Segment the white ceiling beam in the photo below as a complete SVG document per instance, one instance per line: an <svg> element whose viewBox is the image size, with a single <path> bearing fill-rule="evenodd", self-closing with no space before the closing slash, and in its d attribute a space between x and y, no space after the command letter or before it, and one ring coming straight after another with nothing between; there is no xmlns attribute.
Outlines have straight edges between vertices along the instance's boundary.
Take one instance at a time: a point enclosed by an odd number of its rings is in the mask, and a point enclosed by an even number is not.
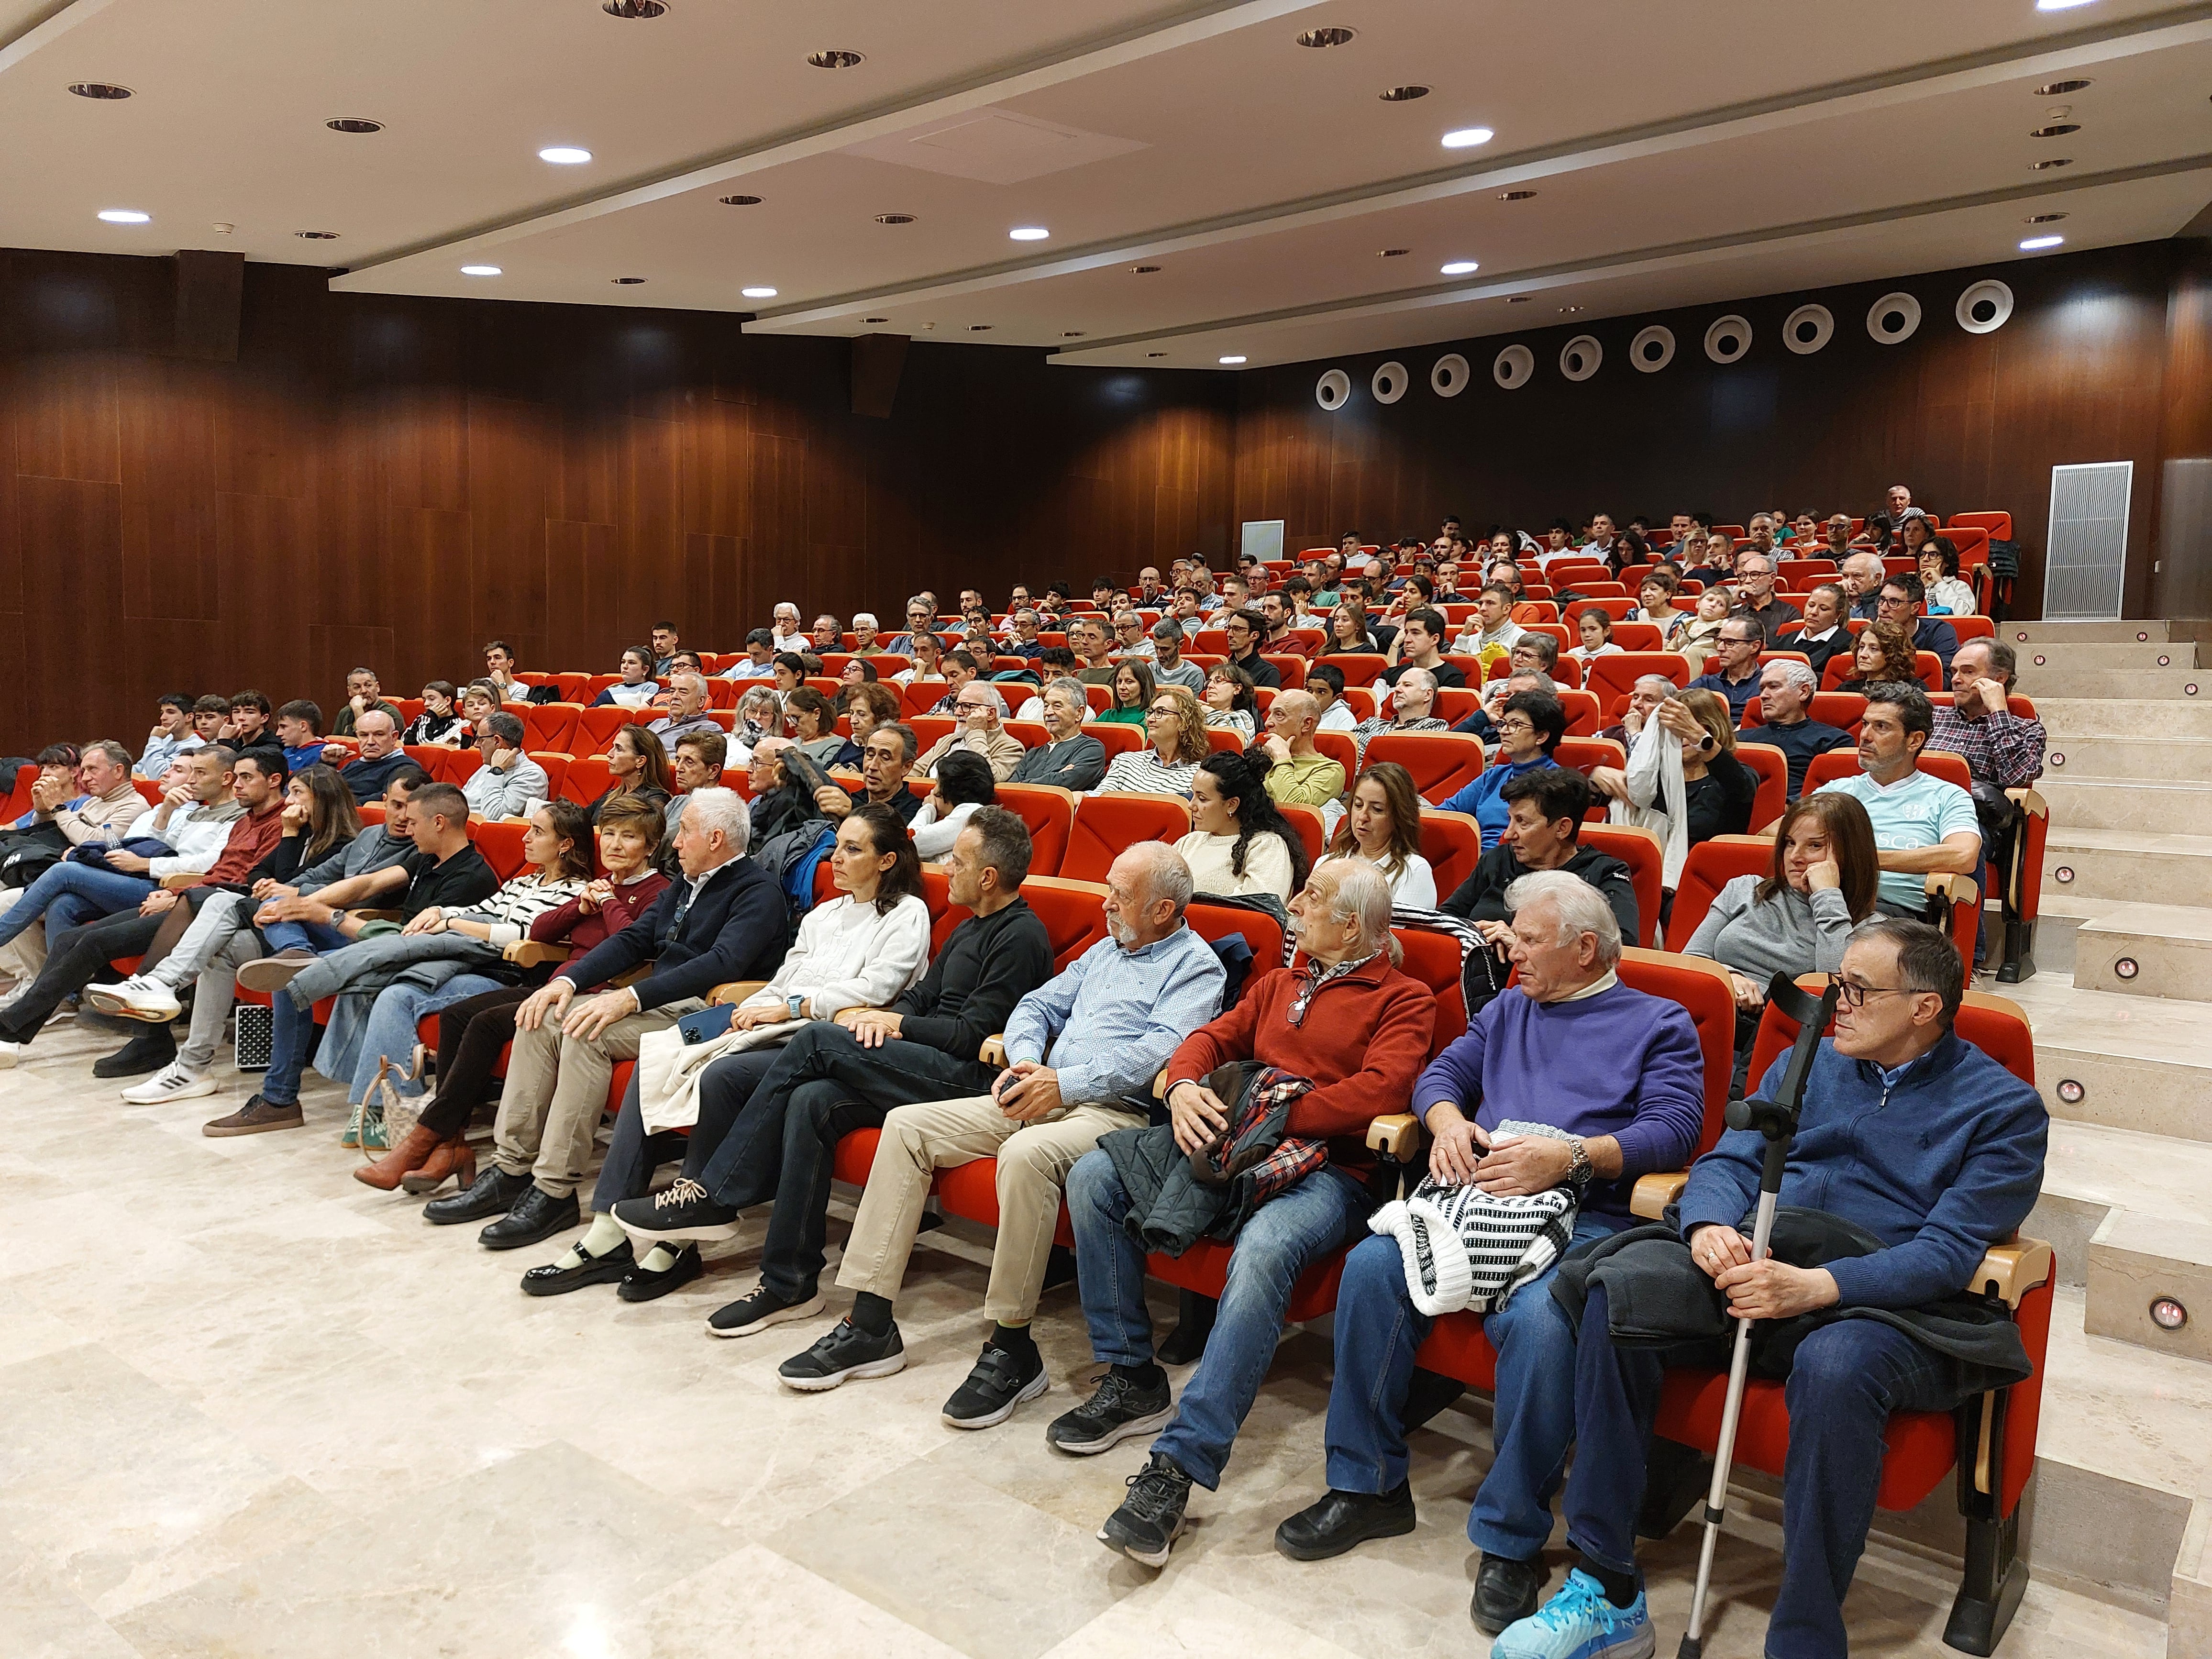
<svg viewBox="0 0 2212 1659"><path fill-rule="evenodd" d="M0 45L0 74L5 74L113 3L113 0L70 0L51 10L39 21Z"/></svg>

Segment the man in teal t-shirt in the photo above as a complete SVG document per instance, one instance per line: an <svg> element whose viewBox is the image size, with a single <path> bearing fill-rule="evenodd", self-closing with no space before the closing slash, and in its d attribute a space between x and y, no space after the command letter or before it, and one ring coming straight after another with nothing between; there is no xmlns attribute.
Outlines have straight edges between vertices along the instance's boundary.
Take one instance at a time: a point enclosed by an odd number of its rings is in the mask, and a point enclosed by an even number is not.
<svg viewBox="0 0 2212 1659"><path fill-rule="evenodd" d="M1932 707L1917 684L1887 683L1869 685L1858 749L1861 773L1835 780L1816 793L1840 793L1856 798L1868 811L1880 858L1879 908L1895 915L1921 917L1926 910L1924 878L1930 873L1977 874L1980 862L1980 832L1972 798L1966 789L1917 769L1917 759L1932 729Z"/></svg>

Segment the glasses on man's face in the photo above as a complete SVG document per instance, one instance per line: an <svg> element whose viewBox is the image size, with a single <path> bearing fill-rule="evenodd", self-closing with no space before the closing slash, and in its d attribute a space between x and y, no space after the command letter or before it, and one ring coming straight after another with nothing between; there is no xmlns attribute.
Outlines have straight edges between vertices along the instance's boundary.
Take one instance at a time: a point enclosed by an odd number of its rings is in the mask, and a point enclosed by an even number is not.
<svg viewBox="0 0 2212 1659"><path fill-rule="evenodd" d="M1830 984L1837 988L1840 1003L1855 1010L1863 1008L1869 996L1913 994L1909 988L1887 988L1858 984L1832 974L1828 978Z"/></svg>
<svg viewBox="0 0 2212 1659"><path fill-rule="evenodd" d="M1879 595L1877 599L1878 608L1904 608L1911 602L1903 595L1893 595L1886 592Z"/></svg>

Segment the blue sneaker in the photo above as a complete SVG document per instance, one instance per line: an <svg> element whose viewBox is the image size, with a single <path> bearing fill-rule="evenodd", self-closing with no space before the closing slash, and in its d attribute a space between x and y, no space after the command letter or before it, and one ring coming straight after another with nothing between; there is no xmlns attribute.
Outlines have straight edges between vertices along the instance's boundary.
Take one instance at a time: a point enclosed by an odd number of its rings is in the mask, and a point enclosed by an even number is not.
<svg viewBox="0 0 2212 1659"><path fill-rule="evenodd" d="M1613 1606L1595 1580L1578 1569L1571 1571L1562 1589L1530 1617L1510 1626L1493 1643L1491 1659L1650 1659L1656 1646L1644 1592L1626 1609Z"/></svg>

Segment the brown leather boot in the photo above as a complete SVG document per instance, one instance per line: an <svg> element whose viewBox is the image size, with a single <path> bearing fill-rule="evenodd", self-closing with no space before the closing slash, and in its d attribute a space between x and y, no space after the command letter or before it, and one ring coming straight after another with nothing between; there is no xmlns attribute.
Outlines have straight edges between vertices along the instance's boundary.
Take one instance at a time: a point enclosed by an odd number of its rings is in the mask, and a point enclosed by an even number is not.
<svg viewBox="0 0 2212 1659"><path fill-rule="evenodd" d="M436 1133L418 1124L410 1129L398 1144L374 1162L357 1166L353 1172L356 1179L380 1190L391 1191L398 1188L404 1176L422 1167L444 1147Z"/></svg>
<svg viewBox="0 0 2212 1659"><path fill-rule="evenodd" d="M450 1176L458 1176L462 1189L473 1183L476 1175L475 1151L466 1144L465 1134L458 1134L447 1141L442 1142L421 1167L403 1176L401 1184L409 1194L418 1194L436 1191Z"/></svg>

